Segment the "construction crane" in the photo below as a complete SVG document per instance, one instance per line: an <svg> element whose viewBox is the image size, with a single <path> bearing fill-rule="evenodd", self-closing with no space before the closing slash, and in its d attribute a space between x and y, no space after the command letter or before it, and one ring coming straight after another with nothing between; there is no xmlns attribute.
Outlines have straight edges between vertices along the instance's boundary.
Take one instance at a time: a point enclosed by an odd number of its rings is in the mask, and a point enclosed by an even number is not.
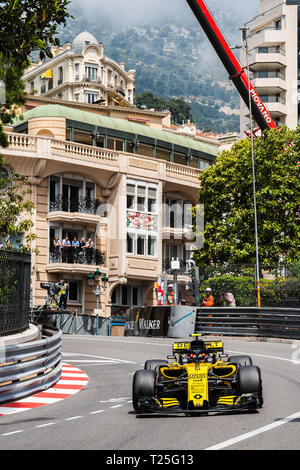
<svg viewBox="0 0 300 470"><path fill-rule="evenodd" d="M245 68L241 66L209 10L203 0L186 0L207 36L229 75L229 76L247 107L251 108L253 117L262 132L273 128L278 129L269 112L245 72Z"/></svg>

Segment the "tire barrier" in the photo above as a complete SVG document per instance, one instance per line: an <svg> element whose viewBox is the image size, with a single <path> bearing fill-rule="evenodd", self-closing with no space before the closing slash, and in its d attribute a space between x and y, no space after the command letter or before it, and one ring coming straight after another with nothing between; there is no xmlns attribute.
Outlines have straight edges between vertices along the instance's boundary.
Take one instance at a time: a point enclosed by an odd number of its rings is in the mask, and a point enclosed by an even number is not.
<svg viewBox="0 0 300 470"><path fill-rule="evenodd" d="M62 332L56 328L46 325L42 325L42 339L19 344L2 346L0 342L0 403L4 403L17 400L42 391L47 389L57 383L61 376L61 370L62 366L61 361L61 338Z"/></svg>

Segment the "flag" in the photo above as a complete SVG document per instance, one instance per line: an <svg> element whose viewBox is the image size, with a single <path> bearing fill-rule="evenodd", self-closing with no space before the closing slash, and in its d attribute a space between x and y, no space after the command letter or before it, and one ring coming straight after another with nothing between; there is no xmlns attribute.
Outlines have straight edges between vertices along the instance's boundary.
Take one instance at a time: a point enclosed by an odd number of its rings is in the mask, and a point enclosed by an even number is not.
<svg viewBox="0 0 300 470"><path fill-rule="evenodd" d="M41 75L42 80L44 78L53 78L53 71L54 70L50 69L48 70Z"/></svg>

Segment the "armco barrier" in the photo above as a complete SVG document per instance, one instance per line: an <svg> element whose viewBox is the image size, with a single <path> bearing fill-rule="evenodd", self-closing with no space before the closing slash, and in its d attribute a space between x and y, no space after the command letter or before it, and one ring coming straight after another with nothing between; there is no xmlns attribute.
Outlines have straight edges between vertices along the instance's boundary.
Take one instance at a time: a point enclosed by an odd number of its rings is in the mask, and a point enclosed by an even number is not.
<svg viewBox="0 0 300 470"><path fill-rule="evenodd" d="M226 308L228 307L213 308L180 306L176 307L148 307L134 308L129 310L127 320L125 324L125 336L165 336L177 338L183 338L188 336L193 333L226 335L233 336L251 336L271 338L279 338L300 339L300 308L264 308L248 307Z"/></svg>
<svg viewBox="0 0 300 470"><path fill-rule="evenodd" d="M264 337L269 338L279 338L300 339L300 308L282 308L266 307L262 308L252 307L242 307L230 308L224 307L214 308L197 308L195 327L195 333L231 335Z"/></svg>
<svg viewBox="0 0 300 470"><path fill-rule="evenodd" d="M61 331L47 325L42 326L42 339L40 340L5 346L0 344L0 403L10 402L37 393L46 389L57 383L61 375Z"/></svg>

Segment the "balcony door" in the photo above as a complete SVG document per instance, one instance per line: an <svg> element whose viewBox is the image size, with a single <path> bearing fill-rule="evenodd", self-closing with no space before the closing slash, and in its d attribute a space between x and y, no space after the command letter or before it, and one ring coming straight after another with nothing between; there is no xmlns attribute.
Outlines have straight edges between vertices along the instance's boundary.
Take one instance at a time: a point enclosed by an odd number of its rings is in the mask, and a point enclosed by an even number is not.
<svg viewBox="0 0 300 470"><path fill-rule="evenodd" d="M78 212L79 212L79 202L80 192L81 182L73 181L75 182L65 183L63 181L62 192L62 201L63 211Z"/></svg>
<svg viewBox="0 0 300 470"><path fill-rule="evenodd" d="M95 183L83 177L78 177L71 175L58 175L56 176L51 176L49 182L49 210L53 211L57 210L67 212L80 212L95 213L98 206L95 198L96 194L96 187Z"/></svg>

